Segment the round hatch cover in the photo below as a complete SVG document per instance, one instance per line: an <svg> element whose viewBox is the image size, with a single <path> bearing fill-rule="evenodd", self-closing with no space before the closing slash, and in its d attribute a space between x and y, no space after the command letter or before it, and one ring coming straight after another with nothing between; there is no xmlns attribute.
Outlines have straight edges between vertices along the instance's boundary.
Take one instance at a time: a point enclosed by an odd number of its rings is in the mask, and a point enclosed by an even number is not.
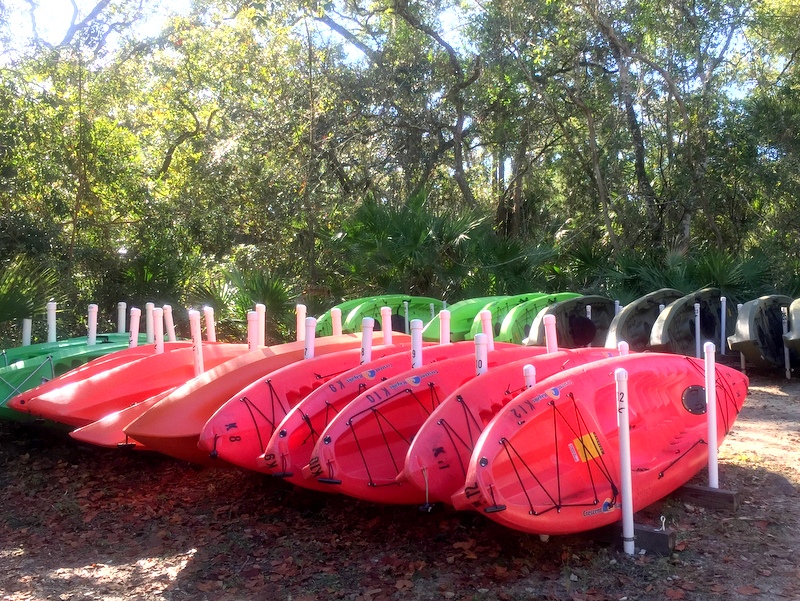
<svg viewBox="0 0 800 601"><path fill-rule="evenodd" d="M682 395L682 404L687 411L695 415L701 415L706 413L706 396L704 386L694 385L685 389Z"/></svg>

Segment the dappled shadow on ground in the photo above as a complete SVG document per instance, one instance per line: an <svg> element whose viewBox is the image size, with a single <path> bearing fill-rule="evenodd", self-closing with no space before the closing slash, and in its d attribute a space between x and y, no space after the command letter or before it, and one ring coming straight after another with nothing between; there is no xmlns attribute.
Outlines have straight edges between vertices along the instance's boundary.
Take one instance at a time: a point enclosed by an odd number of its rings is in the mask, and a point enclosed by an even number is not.
<svg viewBox="0 0 800 601"><path fill-rule="evenodd" d="M722 463L721 485L739 490L742 506L736 514L717 512L670 499L639 513L638 520L655 525L663 514L678 534L678 549L671 557L627 556L586 536L558 537L544 543L537 537L505 529L480 515L445 510L422 514L417 508L382 506L295 488L270 478L235 470L201 469L155 455L82 447L64 436L10 424L0 424L0 587L5 599L289 599L552 599L556 600L665 599L796 599L800 532L795 487L778 471L757 462Z"/></svg>

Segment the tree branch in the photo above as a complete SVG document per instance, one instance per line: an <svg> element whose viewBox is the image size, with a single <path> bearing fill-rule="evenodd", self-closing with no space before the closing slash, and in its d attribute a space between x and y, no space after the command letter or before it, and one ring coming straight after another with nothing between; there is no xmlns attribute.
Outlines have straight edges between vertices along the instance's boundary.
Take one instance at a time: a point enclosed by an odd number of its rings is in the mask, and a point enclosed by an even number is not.
<svg viewBox="0 0 800 601"><path fill-rule="evenodd" d="M324 13L320 16L313 17L321 22L340 35L348 42L357 48L374 63L381 66L382 60L381 54L364 43L354 34L346 28L333 20L328 14Z"/></svg>
<svg viewBox="0 0 800 601"><path fill-rule="evenodd" d="M73 7L73 14L70 25L60 45L65 46L70 44L79 31L86 28L94 20L98 17L105 8L110 4L111 0L99 0L95 6L82 21L77 22L79 10L75 0L70 0Z"/></svg>

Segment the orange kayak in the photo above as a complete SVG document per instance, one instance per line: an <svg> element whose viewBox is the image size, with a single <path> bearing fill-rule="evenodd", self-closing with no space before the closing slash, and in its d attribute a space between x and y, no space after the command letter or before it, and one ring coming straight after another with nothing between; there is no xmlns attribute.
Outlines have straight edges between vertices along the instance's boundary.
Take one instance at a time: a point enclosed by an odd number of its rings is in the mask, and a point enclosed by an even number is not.
<svg viewBox="0 0 800 601"><path fill-rule="evenodd" d="M358 396L339 413L324 430L315 447L308 465L303 470L303 475L329 485L332 492L341 492L364 500L396 504L425 502L425 495L414 485L397 481L412 439L441 401L462 385L476 376L475 357L467 355L420 367L388 379ZM512 361L545 353L545 347L509 345L505 347L498 346L488 353L488 369Z"/></svg>
<svg viewBox="0 0 800 601"><path fill-rule="evenodd" d="M397 480L410 482L426 494L427 501L450 503L452 494L464 486L467 467L476 442L485 426L495 414L527 389L523 368L530 364L535 370L536 380L541 380L569 368L619 355L617 350L590 348L568 349L527 358L499 366L459 387L436 408L414 437L404 461L404 468Z"/></svg>
<svg viewBox="0 0 800 601"><path fill-rule="evenodd" d="M331 386L323 386L312 392L291 409L276 428L257 463L255 469L277 476L304 488L331 491L330 485L320 483L315 479L305 479L301 471L309 462L315 445L320 435L334 417L361 393L377 384L410 370L411 357L401 353L373 361L344 373L331 382ZM474 343L462 342L426 347L422 354L423 365L430 365L452 358L467 355L473 356L475 352Z"/></svg>
<svg viewBox="0 0 800 601"><path fill-rule="evenodd" d="M610 359L567 370L545 380L526 390L494 417L483 432L470 459L465 486L451 497L456 509L475 509L503 525L529 533L557 535L582 532L621 520L621 491L617 397L615 370L623 367L627 372L633 511L638 511L674 491L707 465L708 456L704 361L674 354L642 353ZM717 428L718 444L732 427L747 395L748 378L728 366L716 365Z"/></svg>
<svg viewBox="0 0 800 601"><path fill-rule="evenodd" d="M208 453L198 447L199 437L204 425L220 406L258 378L262 378L280 368L303 359L304 355L304 342L292 342L262 350L253 351L208 371L182 385L124 428L126 436L152 449L179 459L201 464L209 464L213 462ZM361 347L361 333L316 338L314 346L314 356ZM410 337L395 333L393 339L397 342L410 342ZM383 338L382 333L374 332L373 337L374 344L380 344Z"/></svg>
<svg viewBox="0 0 800 601"><path fill-rule="evenodd" d="M9 407L13 405L20 409L27 399L33 398L58 388L63 385L89 378L106 370L139 360L155 354L155 346L150 344L126 348L92 360L42 384L13 396L8 402ZM181 342L164 342L164 352L170 352L178 349L191 348L192 342L179 341Z"/></svg>
<svg viewBox="0 0 800 601"><path fill-rule="evenodd" d="M247 469L259 470L261 464L258 459L278 424L293 407L311 393L329 382L331 387L338 388L341 375L359 364L362 349L355 348L323 355L290 364L254 381L220 406L202 428L198 445L213 457ZM395 344L373 348L372 355L380 361L401 353L406 354L411 348L410 344Z"/></svg>
<svg viewBox="0 0 800 601"><path fill-rule="evenodd" d="M192 348L180 348L169 352L154 354L102 370L89 377L67 383L40 394L19 396L10 401L10 406L15 409L71 426L79 427L100 419L113 412L143 400L189 380L194 377L194 352ZM205 366L217 366L248 351L246 344L203 344L203 355Z"/></svg>

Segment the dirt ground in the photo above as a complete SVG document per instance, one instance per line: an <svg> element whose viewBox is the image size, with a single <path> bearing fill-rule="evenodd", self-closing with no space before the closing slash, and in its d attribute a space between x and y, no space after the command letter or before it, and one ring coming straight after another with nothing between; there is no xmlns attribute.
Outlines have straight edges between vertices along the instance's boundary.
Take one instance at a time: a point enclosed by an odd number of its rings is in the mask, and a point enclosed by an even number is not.
<svg viewBox="0 0 800 601"><path fill-rule="evenodd" d="M638 522L658 526L662 515L678 537L674 553L623 555L619 544L602 543L592 535L552 538L549 542L496 525L477 513L458 513L448 509L423 514L413 507L387 507L296 489L267 477L235 470L202 469L158 456L89 448L47 430L0 423L0 596L1 600L126 600L341 599L367 601L410 599L604 601L641 600L800 600L800 380L784 380L780 374L751 375L750 394L733 430L720 449L720 487L737 492L741 505L737 511L712 510L671 497L637 515ZM704 472L695 481L705 483Z"/></svg>

